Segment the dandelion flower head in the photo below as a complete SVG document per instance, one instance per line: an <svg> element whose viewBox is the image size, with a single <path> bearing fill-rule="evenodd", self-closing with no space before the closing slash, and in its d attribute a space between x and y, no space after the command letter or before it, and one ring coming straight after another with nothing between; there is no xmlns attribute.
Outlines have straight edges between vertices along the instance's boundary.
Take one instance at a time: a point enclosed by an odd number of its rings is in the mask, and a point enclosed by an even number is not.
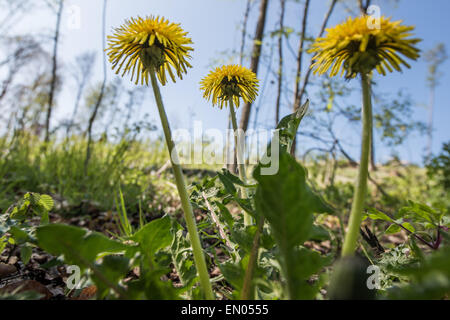
<svg viewBox="0 0 450 320"><path fill-rule="evenodd" d="M325 37L316 39L309 51L316 53L313 59L315 61L312 67L315 73L324 74L331 68L330 76L336 76L341 70L341 76L346 71L345 78L353 78L359 73L369 73L375 68L381 75L386 75L386 71L393 72L393 70L401 71L400 64L410 68L410 66L402 56L415 61L419 56L419 50L415 46L421 39L410 38L414 26L407 26L401 25L401 21L392 22L390 18L380 17L378 25L372 23L374 18L369 16L362 16L353 19L350 17L344 22L332 28L326 29L327 33Z"/></svg>
<svg viewBox="0 0 450 320"><path fill-rule="evenodd" d="M148 84L149 72L155 72L162 85L165 85L167 81L167 73L175 83L175 74L182 80L182 74L187 72L187 68L191 66L187 60L191 58L189 52L194 50L189 45L193 42L187 37L187 33L182 29L179 24L172 23L162 17L156 16L151 16L144 18L139 17L129 19L121 26L115 29L114 35L108 36L108 48L106 49L109 59L117 73L122 72L122 76L131 73L131 80L135 79L136 83Z"/></svg>
<svg viewBox="0 0 450 320"><path fill-rule="evenodd" d="M218 105L221 109L225 103L231 100L237 108L239 106L241 97L246 103L250 103L255 100L258 93L258 80L255 73L248 69L239 65L227 65L225 66L219 67L212 71L200 82L201 88L204 92L203 96L205 99L212 100L213 105Z"/></svg>

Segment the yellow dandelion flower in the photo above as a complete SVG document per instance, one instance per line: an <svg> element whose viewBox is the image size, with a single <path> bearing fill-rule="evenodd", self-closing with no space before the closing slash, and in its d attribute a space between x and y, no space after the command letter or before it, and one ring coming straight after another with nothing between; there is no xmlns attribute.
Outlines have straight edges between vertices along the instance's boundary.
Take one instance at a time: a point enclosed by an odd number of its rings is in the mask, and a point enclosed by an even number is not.
<svg viewBox="0 0 450 320"><path fill-rule="evenodd" d="M346 71L345 78L353 78L359 73L368 74L375 68L381 75L386 75L386 70L393 73L393 70L401 71L400 65L404 65L410 69L410 66L399 54L415 61L419 56L419 50L414 46L421 39L409 38L414 27L401 25L401 21L392 22L389 18L381 17L379 27L370 24L372 18L368 16L362 16L354 19L350 17L347 21L332 28L327 29L327 35L322 38L318 38L312 46L310 52L315 52L313 68L315 73L323 74L331 68L330 76L336 76L342 68L341 76Z"/></svg>
<svg viewBox="0 0 450 320"><path fill-rule="evenodd" d="M239 65L229 65L225 66L219 67L212 71L200 82L201 88L204 92L203 97L208 100L212 98L213 105L217 105L222 109L224 104L231 99L235 106L239 108L239 102L241 97L246 102L253 102L256 98L258 91L258 80L255 73L248 69Z"/></svg>
<svg viewBox="0 0 450 320"><path fill-rule="evenodd" d="M109 61L113 64L112 68L116 70L116 75L122 70L122 76L131 72L131 81L136 77L136 84L140 82L148 85L149 72L156 72L158 78L163 86L167 83L167 72L171 79L175 82L175 72L178 77L182 79L182 74L187 72L187 67L192 67L186 60L190 58L189 51L194 51L189 45L193 43L190 38L186 37L187 33L181 28L179 24L171 23L163 17L158 17L151 16L144 18L139 17L126 20L125 24L115 29L115 33L111 36L108 36L108 42L109 46L106 50L109 57Z"/></svg>

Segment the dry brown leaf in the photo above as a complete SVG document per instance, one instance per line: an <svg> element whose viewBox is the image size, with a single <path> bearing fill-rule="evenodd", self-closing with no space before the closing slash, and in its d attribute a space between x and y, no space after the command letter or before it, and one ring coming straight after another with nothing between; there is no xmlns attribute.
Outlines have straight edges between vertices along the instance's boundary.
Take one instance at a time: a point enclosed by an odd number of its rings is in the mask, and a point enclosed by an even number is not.
<svg viewBox="0 0 450 320"><path fill-rule="evenodd" d="M20 293L30 291L34 291L44 296L39 300L47 300L51 298L53 294L49 291L47 287L37 281L33 280L23 280L18 282L12 283L0 289L0 292L4 293L8 293L10 294L14 292L16 293Z"/></svg>
<svg viewBox="0 0 450 320"><path fill-rule="evenodd" d="M14 266L9 264L0 263L0 279L8 276L16 272L17 270L18 269Z"/></svg>

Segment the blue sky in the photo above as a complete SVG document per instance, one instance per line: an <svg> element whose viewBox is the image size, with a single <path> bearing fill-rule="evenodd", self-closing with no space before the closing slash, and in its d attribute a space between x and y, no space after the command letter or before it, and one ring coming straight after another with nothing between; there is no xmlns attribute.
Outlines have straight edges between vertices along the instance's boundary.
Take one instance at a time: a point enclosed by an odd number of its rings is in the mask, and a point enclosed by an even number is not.
<svg viewBox="0 0 450 320"><path fill-rule="evenodd" d="M168 114L173 127L190 128L191 119L202 121L204 128L214 128L225 129L227 125L227 111L213 108L202 98L198 83L209 71L214 61L221 60L225 63L238 63L237 58L228 61L223 52L239 51L240 35L239 24L242 20L246 1L242 0L127 0L109 0L107 12L107 32L123 23L126 18L138 15L162 15L174 22L179 22L193 40L195 49L191 63L193 67L181 82L167 84L162 90ZM424 52L441 41L450 52L450 38L447 33L450 28L450 19L444 15L450 12L450 0L400 0L397 6L393 0L373 1L380 6L382 15L392 16L394 20L404 20L405 24L416 26L415 35L423 40L419 46ZM63 18L62 41L60 47L60 56L64 64L71 63L77 55L89 50L94 50L101 54L101 18L102 0L67 0ZM403 72L375 78L383 92L393 94L403 87L413 100L414 118L426 121L428 114L425 106L429 95L425 80L427 67L422 57L419 61L412 63L413 68ZM450 114L448 103L450 99L450 63L448 59L441 69L444 73L436 92L435 107L433 152L439 152L443 142L450 140L448 125ZM54 25L54 17L45 10L36 10L25 19L12 33L51 31ZM395 151L402 159L418 163L422 160L427 137L415 135ZM275 79L270 75L265 89L256 104L260 105L261 122L272 125L275 104L274 87L269 81ZM329 1L325 0L313 0L308 33L312 36L317 34ZM338 134L345 137L348 142L346 146L354 157L358 158L359 128L350 128L343 123L337 127ZM55 121L71 114L73 103L73 88L69 84L59 98L59 108L55 117ZM285 25L299 31L303 6L288 0ZM278 21L279 7L279 0L270 0L266 32L274 30ZM152 96L150 93L142 108L159 124ZM330 21L329 26L339 23L348 15L342 5L338 5ZM377 142L377 161L386 161L392 153L392 150ZM70 8L80 8L80 29L70 27ZM259 6L255 5L252 11L249 22L249 34L253 35ZM286 48L286 74L290 75L296 67ZM287 94L282 106L282 115L288 114L291 95ZM265 79L268 62L266 58L260 66L259 79ZM94 73L94 80L100 80L102 72L101 64L97 63ZM298 39L294 36L289 40L294 51L298 46ZM359 104L359 95L351 96L350 104ZM112 71L108 70L109 80L115 77ZM310 97L314 100L314 92L310 92ZM351 85L359 86L358 80ZM302 145L301 150L310 146ZM275 68L276 59L272 60ZM247 59L244 64L249 66Z"/></svg>

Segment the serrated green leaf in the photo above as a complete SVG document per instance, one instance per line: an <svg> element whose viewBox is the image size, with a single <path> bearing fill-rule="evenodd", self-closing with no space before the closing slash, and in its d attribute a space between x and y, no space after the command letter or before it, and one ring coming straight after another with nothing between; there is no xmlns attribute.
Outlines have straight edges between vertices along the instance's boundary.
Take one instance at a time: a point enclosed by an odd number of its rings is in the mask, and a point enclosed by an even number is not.
<svg viewBox="0 0 450 320"><path fill-rule="evenodd" d="M393 269L399 274L409 276L409 285L401 287L394 287L387 291L389 299L411 299L415 300L430 299L440 300L446 298L450 293L450 247L444 247L434 251L429 255L425 257L417 246L413 250L418 251L421 262Z"/></svg>
<svg viewBox="0 0 450 320"><path fill-rule="evenodd" d="M158 250L170 246L173 240L171 232L171 222L170 217L166 215L162 218L156 219L147 224L137 232L133 235L132 239L139 243L139 244L147 255L153 256Z"/></svg>
<svg viewBox="0 0 450 320"><path fill-rule="evenodd" d="M234 195L235 195L237 191L232 180L231 181L229 177L220 173L218 173L218 176L220 180L224 186L226 191L231 194Z"/></svg>
<svg viewBox="0 0 450 320"><path fill-rule="evenodd" d="M216 206L219 208L220 212L220 214L219 219L220 219L225 222L230 229L232 228L235 222L234 218L233 217L225 205L218 201L215 201Z"/></svg>
<svg viewBox="0 0 450 320"><path fill-rule="evenodd" d="M190 289L197 281L197 273L196 268L194 263L194 259L192 249L190 244L183 234L183 229L178 223L174 221L172 230L173 240L171 246L171 252L173 263L177 272L181 282L186 290Z"/></svg>
<svg viewBox="0 0 450 320"><path fill-rule="evenodd" d="M399 215L406 218L407 217L412 219L416 219L418 221L427 222L436 225L436 222L439 222L441 216L437 212L428 206L424 204L414 202L409 199L409 206L401 208L399 211Z"/></svg>
<svg viewBox="0 0 450 320"><path fill-rule="evenodd" d="M44 194L45 195L40 195L39 204L40 204L48 211L52 210L54 203L53 199L49 196Z"/></svg>

